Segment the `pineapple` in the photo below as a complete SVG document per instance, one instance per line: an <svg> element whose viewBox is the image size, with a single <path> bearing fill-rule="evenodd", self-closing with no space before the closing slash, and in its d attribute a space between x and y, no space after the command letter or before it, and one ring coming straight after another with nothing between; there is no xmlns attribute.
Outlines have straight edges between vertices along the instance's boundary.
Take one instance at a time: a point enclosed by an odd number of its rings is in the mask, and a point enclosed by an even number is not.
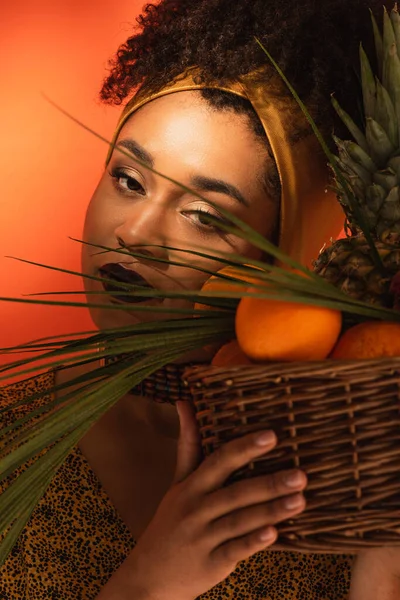
<svg viewBox="0 0 400 600"><path fill-rule="evenodd" d="M338 154L334 159L339 176L335 175L335 189L346 216L346 238L338 240L322 250L314 264L315 272L354 298L387 307L393 307L393 297L391 291L391 281L400 269L400 82L400 17L396 4L390 14L384 9L384 23L382 36L373 17L372 21L379 68L379 77L375 77L364 50L360 47L361 74L365 122L365 128L362 132L334 99L334 107L356 141L343 141L335 138Z"/></svg>

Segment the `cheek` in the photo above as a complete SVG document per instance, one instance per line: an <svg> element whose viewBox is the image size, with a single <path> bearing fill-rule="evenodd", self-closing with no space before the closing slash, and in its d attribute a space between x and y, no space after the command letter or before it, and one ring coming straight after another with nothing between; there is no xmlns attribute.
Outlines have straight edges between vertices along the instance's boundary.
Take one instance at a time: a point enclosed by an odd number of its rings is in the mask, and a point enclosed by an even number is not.
<svg viewBox="0 0 400 600"><path fill-rule="evenodd" d="M261 235L267 240L276 243L275 237L279 220L279 206L265 199L259 203L259 206L253 210L251 214L242 219L256 232ZM236 249L240 254L249 258L259 259L264 256L264 252L250 244L243 239L237 238Z"/></svg>
<svg viewBox="0 0 400 600"><path fill-rule="evenodd" d="M108 194L104 189L104 184L101 182L95 192L88 206L84 224L84 240L92 243L96 243L96 240L103 240L103 242L109 237L109 233L115 225L114 221L116 220L116 212L113 208Z"/></svg>
<svg viewBox="0 0 400 600"><path fill-rule="evenodd" d="M241 249L240 254L250 259L259 260L263 257L263 252L259 249L253 246L250 246L246 245Z"/></svg>
<svg viewBox="0 0 400 600"><path fill-rule="evenodd" d="M91 200L88 207L86 214L84 226L84 240L89 242L93 242L95 238L99 236L100 232L100 228L99 226L102 221L104 223L103 219L104 207L101 202L97 199L95 194Z"/></svg>
<svg viewBox="0 0 400 600"><path fill-rule="evenodd" d="M115 225L113 221L115 218L115 211L111 211L111 203L106 201L105 195L102 192L100 183L88 205L85 217L83 231L83 241L89 244L97 244L112 247L116 245L112 233L115 229ZM90 269L90 265L95 259L95 254L103 250L95 248L82 243L81 255L81 259L83 271L86 272Z"/></svg>
<svg viewBox="0 0 400 600"><path fill-rule="evenodd" d="M263 195L259 199L255 206L250 218L248 221L249 225L258 233L269 240L271 240L273 236L277 226L279 218L279 203L274 201Z"/></svg>

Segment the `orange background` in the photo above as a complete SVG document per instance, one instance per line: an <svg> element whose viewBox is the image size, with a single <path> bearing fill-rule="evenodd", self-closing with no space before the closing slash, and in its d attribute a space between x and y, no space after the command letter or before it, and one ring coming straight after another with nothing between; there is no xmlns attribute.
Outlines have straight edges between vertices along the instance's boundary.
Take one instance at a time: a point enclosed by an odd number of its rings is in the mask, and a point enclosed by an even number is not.
<svg viewBox="0 0 400 600"><path fill-rule="evenodd" d="M4 257L9 255L80 272L80 244L69 240L68 236L80 239L86 207L102 171L107 148L105 144L80 128L54 109L42 96L42 92L94 129L106 136L111 136L120 108L103 107L98 100L97 95L106 72L107 60L131 32L136 17L145 0L2 0L0 12L0 68L2 92L0 96L0 297L21 297L25 294L62 290L83 290L80 278L25 264ZM0 302L0 348L16 345L40 337L94 328L86 308L43 307L9 302ZM0 355L0 365L10 360L10 356ZM76 300L85 301L84 296L76 296Z"/></svg>

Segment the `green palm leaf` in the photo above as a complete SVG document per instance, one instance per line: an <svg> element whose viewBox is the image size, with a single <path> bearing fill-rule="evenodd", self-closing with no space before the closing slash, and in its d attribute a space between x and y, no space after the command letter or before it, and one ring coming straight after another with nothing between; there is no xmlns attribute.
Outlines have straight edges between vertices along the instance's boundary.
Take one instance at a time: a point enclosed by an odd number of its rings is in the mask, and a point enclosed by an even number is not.
<svg viewBox="0 0 400 600"><path fill-rule="evenodd" d="M109 377L105 384L95 386L89 391L76 395L74 402L61 409L52 419L51 423L47 422L45 432L36 422L22 441L23 445L10 452L7 447L7 454L1 458L1 480L8 476L19 466L35 456L42 450L50 446L46 453L39 457L12 482L3 492L0 497L0 534L2 541L0 547L0 565L4 562L34 509L50 483L56 472L72 449L91 426L96 421L130 388L156 369L176 358L187 348L183 345L179 350L159 352L142 360L134 365L131 364L116 375ZM131 374L132 378L127 379L126 374Z"/></svg>

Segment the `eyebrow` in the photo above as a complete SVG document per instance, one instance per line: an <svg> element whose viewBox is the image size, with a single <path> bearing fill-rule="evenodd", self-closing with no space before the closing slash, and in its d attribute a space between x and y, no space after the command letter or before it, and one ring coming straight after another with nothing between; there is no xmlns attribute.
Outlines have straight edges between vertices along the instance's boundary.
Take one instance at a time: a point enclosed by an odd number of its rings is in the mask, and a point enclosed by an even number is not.
<svg viewBox="0 0 400 600"><path fill-rule="evenodd" d="M198 175L193 177L191 181L194 187L201 191L207 191L219 193L227 195L233 198L243 205L249 207L249 203L244 197L240 191L233 185L221 180Z"/></svg>
<svg viewBox="0 0 400 600"><path fill-rule="evenodd" d="M139 160L153 168L154 166L154 160L152 156L139 144L135 141L131 139L124 139L117 143L117 148L122 147L126 149L139 159Z"/></svg>
<svg viewBox="0 0 400 600"><path fill-rule="evenodd" d="M227 195L235 199L242 205L249 207L250 205L241 192L233 185L222 180L199 175L191 177L191 185L200 191L205 191L219 193ZM142 146L132 139L123 139L117 144L117 148L121 147L125 148L141 161L154 169L154 159Z"/></svg>

